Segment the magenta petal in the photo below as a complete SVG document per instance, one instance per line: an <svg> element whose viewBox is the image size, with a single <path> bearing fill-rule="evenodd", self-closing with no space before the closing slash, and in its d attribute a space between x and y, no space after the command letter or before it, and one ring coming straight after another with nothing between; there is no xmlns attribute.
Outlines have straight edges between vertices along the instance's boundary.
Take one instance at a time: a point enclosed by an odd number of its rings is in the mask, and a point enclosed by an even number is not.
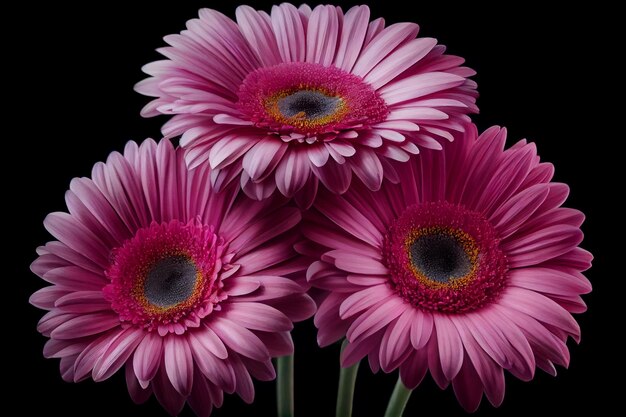
<svg viewBox="0 0 626 417"><path fill-rule="evenodd" d="M352 342L365 339L384 327L405 311L408 306L403 300L397 297L394 297L379 303L368 310L357 318L350 327L346 336Z"/></svg>
<svg viewBox="0 0 626 417"><path fill-rule="evenodd" d="M456 377L452 380L452 384L455 394L463 408L468 412L473 412L477 410L482 398L482 385L479 377L466 354L463 364Z"/></svg>
<svg viewBox="0 0 626 417"><path fill-rule="evenodd" d="M185 337L176 335L169 335L164 340L164 358L165 370L173 387L184 397L190 395L193 384L193 366L191 350L188 341Z"/></svg>
<svg viewBox="0 0 626 417"><path fill-rule="evenodd" d="M431 337L434 321L432 314L416 310L413 315L413 319L411 323L410 334L410 339L413 346L416 350L423 348L427 344Z"/></svg>
<svg viewBox="0 0 626 417"><path fill-rule="evenodd" d="M163 353L163 338L153 332L149 332L140 342L135 351L133 358L133 369L140 383L145 388L147 382L152 380L158 371Z"/></svg>
<svg viewBox="0 0 626 417"><path fill-rule="evenodd" d="M501 304L509 306L515 310L519 311L537 319L538 320L554 326L565 331L577 340L580 338L580 329L577 323L569 313L555 302L544 296L528 290L511 287L507 292L506 296L502 298Z"/></svg>
<svg viewBox="0 0 626 417"><path fill-rule="evenodd" d="M389 372L399 366L410 352L409 348L411 344L409 334L411 321L414 316L412 310L407 309L402 315L398 317L394 324L388 326L382 339L379 358L381 366L384 372Z"/></svg>
<svg viewBox="0 0 626 417"><path fill-rule="evenodd" d="M192 334L189 339L190 347L192 351L194 361L205 377L228 393L234 392L236 384L234 373L229 361L217 357L198 339Z"/></svg>
<svg viewBox="0 0 626 417"><path fill-rule="evenodd" d="M129 362L127 362L125 368L125 373L127 388L130 396L133 401L137 404L141 404L148 400L152 393L152 389L150 387L146 388L142 388L134 373L132 364Z"/></svg>
<svg viewBox="0 0 626 417"><path fill-rule="evenodd" d="M209 383L202 375L200 371L196 371L194 377L194 382L192 392L187 401L194 412L199 416L209 416L213 409L213 401L209 387Z"/></svg>
<svg viewBox="0 0 626 417"><path fill-rule="evenodd" d="M234 354L230 359L235 374L236 384L236 388L235 390L245 403L250 404L253 402L255 392L253 383L250 375L248 371L238 355Z"/></svg>
<svg viewBox="0 0 626 417"><path fill-rule="evenodd" d="M93 379L97 382L107 379L123 366L134 352L137 345L141 342L145 335L144 329L128 328L108 346L106 350L95 364L93 371Z"/></svg>
<svg viewBox="0 0 626 417"><path fill-rule="evenodd" d="M106 312L107 313L97 313L81 315L64 322L51 332L51 337L61 339L71 339L98 334L120 325L118 316L114 314Z"/></svg>
<svg viewBox="0 0 626 417"><path fill-rule="evenodd" d="M463 360L463 346L459 335L456 328L448 317L444 315L435 315L434 319L436 329L438 348L443 373L447 379L452 380L457 374L461 368Z"/></svg>
<svg viewBox="0 0 626 417"><path fill-rule="evenodd" d="M287 316L276 309L267 305L259 303L240 302L238 303L232 303L225 306L224 310L229 319L248 329L266 331L290 331L293 327L293 325Z"/></svg>
<svg viewBox="0 0 626 417"><path fill-rule="evenodd" d="M117 329L108 333L107 333L92 341L77 357L74 364L74 381L77 382L85 378L90 373L97 362L105 352L108 347L123 331L122 329Z"/></svg>
<svg viewBox="0 0 626 417"><path fill-rule="evenodd" d="M215 332L230 349L247 357L260 361L267 360L270 356L267 348L257 336L249 330L230 320L222 317L216 317L210 324L210 328Z"/></svg>
<svg viewBox="0 0 626 417"><path fill-rule="evenodd" d="M159 402L172 417L178 415L184 406L185 401L185 397L179 394L176 389L172 386L170 380L169 380L165 370L165 365L162 360L160 370L151 384L156 397Z"/></svg>
<svg viewBox="0 0 626 417"><path fill-rule="evenodd" d="M400 366L400 378L405 386L410 389L415 389L422 381L428 369L427 349L420 349L414 351L410 357Z"/></svg>

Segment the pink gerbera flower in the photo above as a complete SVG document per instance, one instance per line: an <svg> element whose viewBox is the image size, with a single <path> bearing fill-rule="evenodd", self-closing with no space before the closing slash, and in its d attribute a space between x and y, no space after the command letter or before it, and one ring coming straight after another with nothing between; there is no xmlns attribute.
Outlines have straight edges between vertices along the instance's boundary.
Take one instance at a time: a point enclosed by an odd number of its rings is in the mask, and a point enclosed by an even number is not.
<svg viewBox="0 0 626 417"><path fill-rule="evenodd" d="M38 330L50 339L43 348L45 357L61 358L61 374L65 381L80 381L90 376L96 381L104 380L124 366L130 396L137 402L145 401L152 392L171 415L178 414L187 400L197 414L205 416L222 404L223 394L236 392L247 402L253 401L254 391L251 376L261 380L272 380L276 374L269 358L292 353L291 329L293 321L303 320L314 313L314 305L302 285L290 278L301 275L305 266L292 249L298 233L292 228L301 220L299 211L274 199L253 203L232 186L217 194L210 186L211 171L207 165L190 172L185 166L182 150L175 150L168 140L147 140L140 145L130 141L123 154L113 153L106 162L95 165L91 178L74 178L66 195L69 213L52 213L45 220L45 227L57 239L38 249L39 257L32 263L32 271L52 284L32 294L31 304L49 311L39 322Z"/></svg>
<svg viewBox="0 0 626 417"><path fill-rule="evenodd" d="M504 151L506 131L493 126L478 138L474 126L465 135L438 152L428 151L398 169L399 184L385 183L379 192L370 192L359 184L342 196L320 195L304 227L305 235L316 245L299 249L320 259L309 267L308 278L313 285L328 291L315 316L319 342L323 347L345 336L349 342L342 356L343 366L349 366L367 356L372 369L389 372L399 367L402 383L411 390L419 384L428 370L441 389L451 383L462 406L468 410L477 409L483 393L495 407L503 401L505 369L524 381L532 379L536 366L553 375L555 365L568 366L569 354L566 342L568 335L579 341L580 330L571 314L586 311L580 295L592 290L582 272L590 267L591 255L577 246L584 236L579 228L585 217L579 211L560 207L568 195L568 186L551 182L553 165L539 162L535 146L522 141Z"/></svg>
<svg viewBox="0 0 626 417"><path fill-rule="evenodd" d="M464 59L443 54L446 48L431 38L416 38L419 27L413 23L399 23L386 27L382 18L371 21L368 6L355 6L344 14L340 7L321 5L312 10L306 5L298 7L285 3L273 7L271 15L244 5L236 9L237 23L215 10L202 9L181 34L166 36L169 46L158 50L168 59L147 64L143 70L152 77L137 84L136 91L156 98L143 109L142 114L147 117L165 114L175 115L162 129L167 137L180 135L188 166L195 167L208 160L215 173L213 180L224 183L238 177L246 194L260 200L272 194L276 188L285 196L295 196L301 205L308 206L314 199L319 181L332 192L343 193L348 189L353 171L372 191L379 188L384 174L394 175L388 160L406 161L421 148L441 149L441 140L452 140L451 131L461 131L468 113L475 111L476 83L467 79L474 71L461 65Z"/></svg>

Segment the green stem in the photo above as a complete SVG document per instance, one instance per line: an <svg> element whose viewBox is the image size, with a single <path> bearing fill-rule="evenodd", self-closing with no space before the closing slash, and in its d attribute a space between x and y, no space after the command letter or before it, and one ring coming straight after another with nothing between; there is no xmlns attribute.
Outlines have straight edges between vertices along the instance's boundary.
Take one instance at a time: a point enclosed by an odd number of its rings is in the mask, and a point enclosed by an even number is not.
<svg viewBox="0 0 626 417"><path fill-rule="evenodd" d="M339 384L337 398L336 417L350 417L352 413L353 401L356 378L360 362L347 368L340 368ZM344 340L341 349L342 353L347 344L347 340Z"/></svg>
<svg viewBox="0 0 626 417"><path fill-rule="evenodd" d="M286 356L280 357L277 360L277 403L278 417L294 417L294 354Z"/></svg>
<svg viewBox="0 0 626 417"><path fill-rule="evenodd" d="M413 391L405 387L399 377L389 401L387 409L384 417L401 417L412 392Z"/></svg>

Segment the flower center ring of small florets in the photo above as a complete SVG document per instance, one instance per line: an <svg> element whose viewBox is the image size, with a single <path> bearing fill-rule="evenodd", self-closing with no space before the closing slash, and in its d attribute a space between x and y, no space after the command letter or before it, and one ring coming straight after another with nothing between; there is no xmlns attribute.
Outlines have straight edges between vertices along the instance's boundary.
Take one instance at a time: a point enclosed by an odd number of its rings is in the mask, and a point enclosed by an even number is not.
<svg viewBox="0 0 626 417"><path fill-rule="evenodd" d="M258 69L247 76L239 90L239 107L258 127L267 128L278 134L298 133L306 137L313 137L333 132L333 133L383 121L389 112L384 101L376 91L359 77L334 67L328 67L311 63L284 63L270 67Z"/></svg>
<svg viewBox="0 0 626 417"><path fill-rule="evenodd" d="M425 309L453 313L468 311L476 309L495 299L500 293L505 284L507 269L506 259L499 247L499 240L493 228L481 214L444 202L438 202L411 206L392 224L385 240L384 253L386 263L391 272L391 285L403 298L414 305Z"/></svg>
<svg viewBox="0 0 626 417"><path fill-rule="evenodd" d="M222 240L210 227L197 225L192 222L185 224L175 221L167 223L155 224L140 230L112 253L112 262L105 274L112 282L104 288L105 297L111 302L113 308L120 316L121 321L144 327L150 330L158 328L160 333L183 330L187 327L196 327L199 323L199 319L210 313L216 303L224 299L226 295L221 290L222 284L219 279L219 274L222 268L222 256L226 248Z"/></svg>

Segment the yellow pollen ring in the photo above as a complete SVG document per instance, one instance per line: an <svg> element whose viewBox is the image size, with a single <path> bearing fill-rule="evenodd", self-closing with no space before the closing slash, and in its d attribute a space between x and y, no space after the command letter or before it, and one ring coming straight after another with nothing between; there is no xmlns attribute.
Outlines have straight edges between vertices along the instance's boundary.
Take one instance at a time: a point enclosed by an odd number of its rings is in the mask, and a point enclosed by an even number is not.
<svg viewBox="0 0 626 417"><path fill-rule="evenodd" d="M334 93L318 87L311 87L304 85L300 85L296 87L279 91L266 98L265 103L265 108L268 114L277 122L300 129L308 129L321 127L331 123L335 123L343 119L349 110L348 106L344 99ZM307 118L305 112L301 112L293 116L284 116L280 110L278 103L283 99L300 91L307 91L320 93L328 97L339 99L335 111L331 114L315 118Z"/></svg>
<svg viewBox="0 0 626 417"><path fill-rule="evenodd" d="M440 289L447 288L456 290L465 286L472 281L478 268L478 263L479 251L473 238L467 233L459 229L454 229L437 226L415 229L410 232L405 239L404 246L408 256L409 262L409 267L418 281L429 288L436 289ZM462 247L469 259L471 266L470 271L462 277L454 278L447 282L441 282L430 279L420 270L416 267L410 249L414 242L418 239L430 235L446 235L455 239Z"/></svg>

